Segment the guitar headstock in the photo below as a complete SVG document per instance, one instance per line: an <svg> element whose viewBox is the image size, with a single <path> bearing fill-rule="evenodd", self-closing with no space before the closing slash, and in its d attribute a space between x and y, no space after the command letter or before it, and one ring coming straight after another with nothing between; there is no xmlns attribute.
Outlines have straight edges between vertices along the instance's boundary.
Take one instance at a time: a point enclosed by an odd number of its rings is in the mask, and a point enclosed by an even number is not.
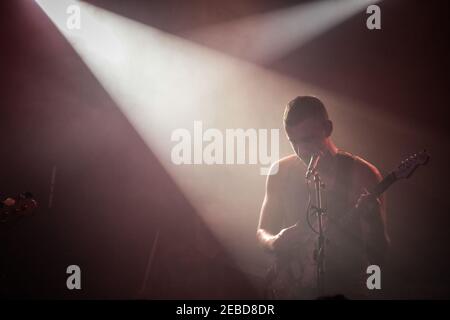
<svg viewBox="0 0 450 320"><path fill-rule="evenodd" d="M427 164L430 158L429 154L424 150L424 151L415 154L402 161L398 168L393 171L393 175L394 174L396 179L406 179L410 177L419 166Z"/></svg>

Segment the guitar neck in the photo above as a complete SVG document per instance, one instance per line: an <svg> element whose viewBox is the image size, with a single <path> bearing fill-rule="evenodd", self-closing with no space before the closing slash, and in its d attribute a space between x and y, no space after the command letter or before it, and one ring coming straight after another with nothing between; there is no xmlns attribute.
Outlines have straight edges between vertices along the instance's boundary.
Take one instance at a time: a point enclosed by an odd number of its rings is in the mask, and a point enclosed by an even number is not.
<svg viewBox="0 0 450 320"><path fill-rule="evenodd" d="M368 190L370 194L376 197L378 197L386 191L397 179L394 173L391 173L385 177L382 181L370 189ZM339 219L341 224L345 224L350 223L354 217L358 215L360 211L360 208L354 207L347 212L344 216ZM328 218L332 221L333 219Z"/></svg>
<svg viewBox="0 0 450 320"><path fill-rule="evenodd" d="M370 194L376 197L378 197L386 191L397 179L394 173L391 173L385 177L382 181L372 188L369 191Z"/></svg>

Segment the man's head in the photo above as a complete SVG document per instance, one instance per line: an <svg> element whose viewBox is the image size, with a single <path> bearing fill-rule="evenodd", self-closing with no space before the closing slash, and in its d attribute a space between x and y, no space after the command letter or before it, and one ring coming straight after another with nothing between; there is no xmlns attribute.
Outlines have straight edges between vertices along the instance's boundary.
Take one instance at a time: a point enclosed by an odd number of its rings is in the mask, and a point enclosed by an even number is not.
<svg viewBox="0 0 450 320"><path fill-rule="evenodd" d="M332 122L328 119L328 114L323 104L318 98L311 96L298 96L287 104L284 114L284 124L287 136L294 150L300 157L303 161L308 161L312 154L325 150L332 131Z"/></svg>

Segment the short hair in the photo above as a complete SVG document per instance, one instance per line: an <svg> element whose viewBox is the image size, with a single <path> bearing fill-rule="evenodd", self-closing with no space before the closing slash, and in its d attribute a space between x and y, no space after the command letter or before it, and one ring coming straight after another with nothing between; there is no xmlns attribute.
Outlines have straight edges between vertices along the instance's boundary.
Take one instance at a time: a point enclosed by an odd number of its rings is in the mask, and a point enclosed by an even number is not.
<svg viewBox="0 0 450 320"><path fill-rule="evenodd" d="M286 107L283 118L284 123L285 127L295 125L305 120L306 119L315 117L322 120L327 120L329 119L327 110L321 100L313 96L298 96L289 102Z"/></svg>

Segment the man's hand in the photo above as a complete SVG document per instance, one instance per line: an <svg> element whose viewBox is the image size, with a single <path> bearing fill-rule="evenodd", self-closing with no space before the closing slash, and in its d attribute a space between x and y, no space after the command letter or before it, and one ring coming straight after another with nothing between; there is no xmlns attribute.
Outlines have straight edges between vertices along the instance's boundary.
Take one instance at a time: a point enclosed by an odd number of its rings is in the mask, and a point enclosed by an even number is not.
<svg viewBox="0 0 450 320"><path fill-rule="evenodd" d="M373 195L369 194L369 192L364 188L363 192L358 199L356 204L356 208L360 209L365 212L370 212L374 209L381 204L380 200Z"/></svg>
<svg viewBox="0 0 450 320"><path fill-rule="evenodd" d="M275 240L273 243L273 247L275 251L286 251L298 244L300 243L302 238L300 229L298 223L290 227L282 229L277 235Z"/></svg>

